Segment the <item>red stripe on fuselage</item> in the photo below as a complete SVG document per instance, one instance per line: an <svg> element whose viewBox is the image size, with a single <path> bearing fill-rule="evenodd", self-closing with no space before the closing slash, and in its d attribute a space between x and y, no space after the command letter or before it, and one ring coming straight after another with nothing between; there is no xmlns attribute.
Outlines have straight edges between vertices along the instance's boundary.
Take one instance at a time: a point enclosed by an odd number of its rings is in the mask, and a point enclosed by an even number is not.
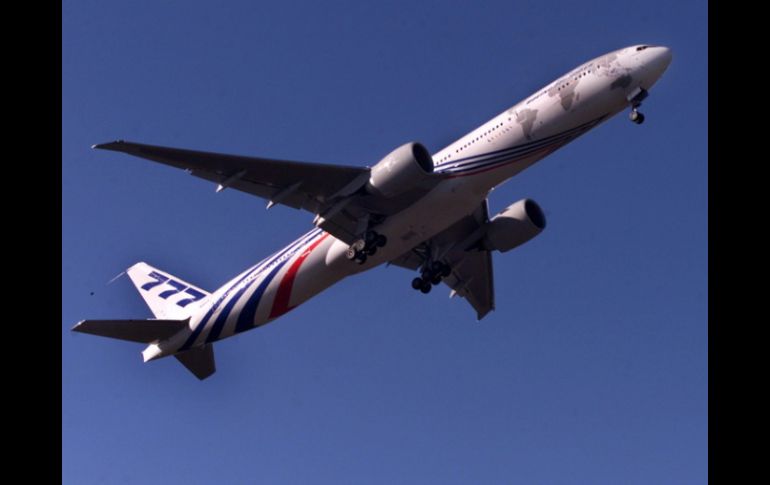
<svg viewBox="0 0 770 485"><path fill-rule="evenodd" d="M322 237L308 247L292 264L283 276L278 288L269 317L274 318L290 311L293 307L289 307L289 302L295 277L304 261L317 246L330 235L326 232Z"/></svg>

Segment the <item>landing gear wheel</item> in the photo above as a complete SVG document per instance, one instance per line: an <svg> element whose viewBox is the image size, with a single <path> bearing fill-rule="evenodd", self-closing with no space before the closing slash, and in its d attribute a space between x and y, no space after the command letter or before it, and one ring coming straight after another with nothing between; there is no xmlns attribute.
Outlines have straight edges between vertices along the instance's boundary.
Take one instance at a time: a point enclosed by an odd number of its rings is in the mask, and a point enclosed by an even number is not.
<svg viewBox="0 0 770 485"><path fill-rule="evenodd" d="M417 277L412 280L412 288L416 290L420 290L423 286L423 282L422 278L418 277Z"/></svg>
<svg viewBox="0 0 770 485"><path fill-rule="evenodd" d="M363 239L359 239L354 242L350 247L357 251L362 251L365 249L366 245L366 241Z"/></svg>
<svg viewBox="0 0 770 485"><path fill-rule="evenodd" d="M432 287L432 286L429 281L422 280L420 290L423 294L427 294L431 291Z"/></svg>
<svg viewBox="0 0 770 485"><path fill-rule="evenodd" d="M376 253L378 248L383 247L387 241L386 237L374 231L367 231L362 238L355 240L350 246L346 252L347 259L352 260L356 260L359 264L363 264L366 260L367 256L374 256Z"/></svg>
<svg viewBox="0 0 770 485"><path fill-rule="evenodd" d="M634 108L630 113L629 115L629 119L633 122L637 124L641 124L644 122L645 118L643 114Z"/></svg>
<svg viewBox="0 0 770 485"><path fill-rule="evenodd" d="M431 281L435 285L439 284L443 278L448 277L451 273L451 267L448 265L440 261L435 261L430 264L429 270L428 268L423 274L423 278Z"/></svg>

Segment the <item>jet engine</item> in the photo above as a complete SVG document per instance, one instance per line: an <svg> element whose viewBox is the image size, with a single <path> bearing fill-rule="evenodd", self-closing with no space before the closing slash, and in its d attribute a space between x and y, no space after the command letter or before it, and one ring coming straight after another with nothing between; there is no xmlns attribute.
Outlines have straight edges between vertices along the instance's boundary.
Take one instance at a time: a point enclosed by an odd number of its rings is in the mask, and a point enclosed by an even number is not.
<svg viewBox="0 0 770 485"><path fill-rule="evenodd" d="M488 223L485 238L485 245L488 249L506 252L523 244L538 235L545 228L546 220L543 212L537 203L530 199L523 199L511 205L491 219Z"/></svg>
<svg viewBox="0 0 770 485"><path fill-rule="evenodd" d="M370 177L366 187L368 192L387 198L394 197L415 188L424 188L429 180L434 168L432 156L422 144L415 142L411 142L401 146L393 151L371 168Z"/></svg>

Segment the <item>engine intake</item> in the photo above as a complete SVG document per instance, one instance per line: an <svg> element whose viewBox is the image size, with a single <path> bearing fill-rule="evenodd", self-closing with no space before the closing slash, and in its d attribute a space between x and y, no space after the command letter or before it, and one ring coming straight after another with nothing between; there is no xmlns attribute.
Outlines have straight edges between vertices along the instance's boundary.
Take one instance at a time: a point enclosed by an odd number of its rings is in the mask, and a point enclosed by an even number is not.
<svg viewBox="0 0 770 485"><path fill-rule="evenodd" d="M490 220L488 224L485 239L485 246L491 250L497 250L501 252L506 252L527 242L542 232L546 225L545 215L539 205L531 199L522 199L508 207Z"/></svg>
<svg viewBox="0 0 770 485"><path fill-rule="evenodd" d="M401 146L393 151L371 168L370 176L367 186L367 192L388 198L396 196L415 188L422 187L433 172L433 160L429 152L421 143L411 142Z"/></svg>

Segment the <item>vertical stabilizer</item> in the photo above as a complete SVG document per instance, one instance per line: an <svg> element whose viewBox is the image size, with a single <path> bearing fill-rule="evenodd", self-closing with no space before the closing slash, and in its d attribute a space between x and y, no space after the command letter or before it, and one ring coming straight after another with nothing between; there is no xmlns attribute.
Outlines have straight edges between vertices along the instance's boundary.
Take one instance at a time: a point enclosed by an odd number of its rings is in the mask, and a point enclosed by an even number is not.
<svg viewBox="0 0 770 485"><path fill-rule="evenodd" d="M176 277L140 261L127 270L129 277L156 318L163 319L183 320L189 317L199 306L209 293Z"/></svg>

